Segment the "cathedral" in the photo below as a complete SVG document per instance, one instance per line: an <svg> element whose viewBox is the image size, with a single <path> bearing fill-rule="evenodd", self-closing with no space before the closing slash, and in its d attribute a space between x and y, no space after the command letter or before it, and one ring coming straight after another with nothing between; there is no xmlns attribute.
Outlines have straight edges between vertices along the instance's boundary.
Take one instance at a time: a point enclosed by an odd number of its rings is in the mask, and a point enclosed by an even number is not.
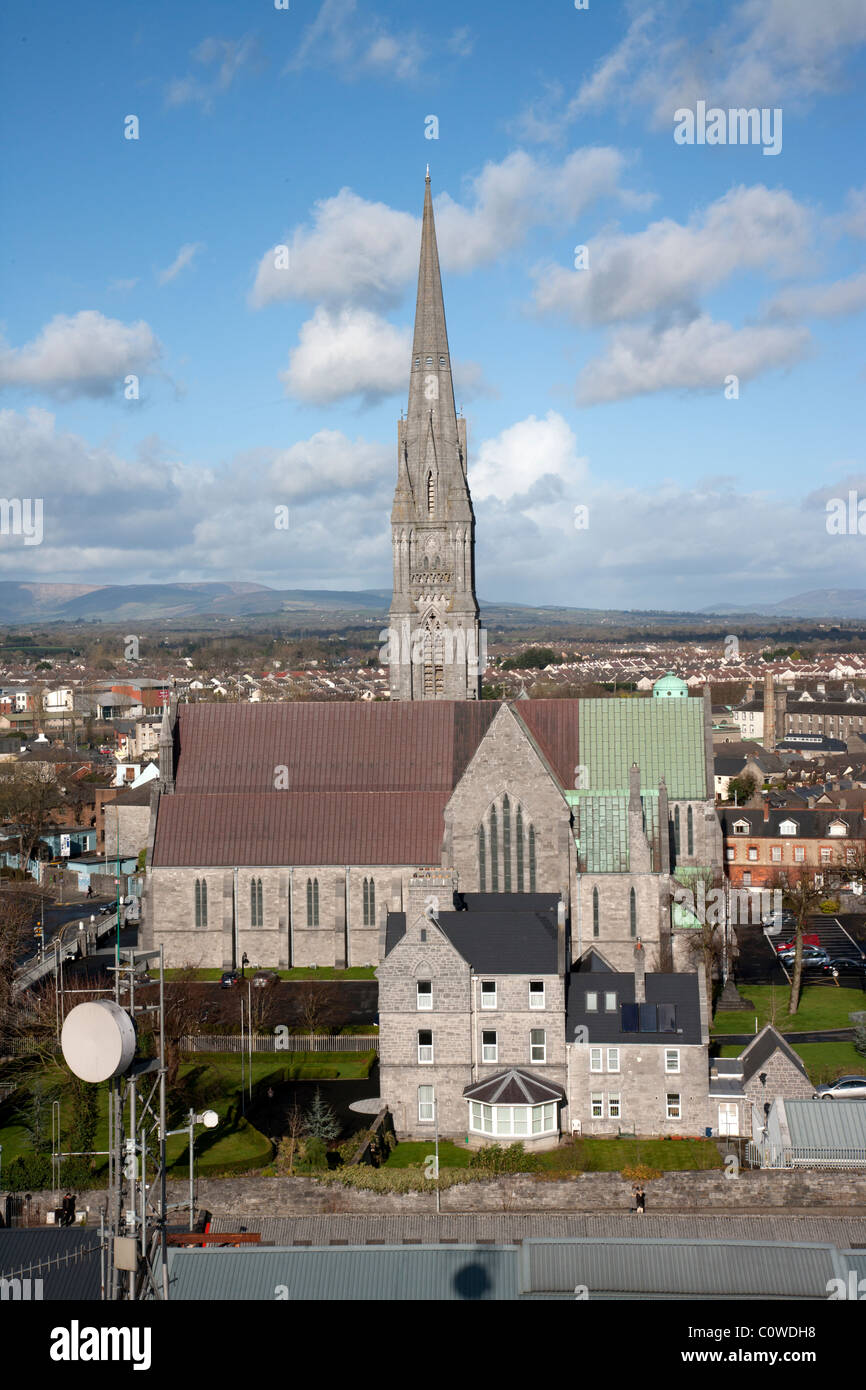
<svg viewBox="0 0 866 1390"><path fill-rule="evenodd" d="M428 1123L431 1085L416 1079L427 1032L412 1027L438 987L428 976L433 945L459 984L452 1000L478 989L478 972L501 970L519 974L527 1010L546 998L558 1021L547 1042L520 1043L515 1061L548 1067L534 1100L525 1100L527 1123L563 1120L568 981L575 971L607 972L641 992L686 971L701 992L688 932L671 916L672 879L722 871L722 842L715 809L709 691L694 699L674 676L660 681L649 699L482 701L484 642L475 592L474 517L467 479L466 424L456 414L429 174L426 183L407 413L398 426L397 474L392 519L394 580L389 622L390 701L370 703L174 704L164 716L148 838L144 944L164 943L167 965L230 968L246 956L255 967L379 966L383 1080L406 1074L407 1134ZM460 1130L464 1113L478 1116L478 1134L497 1108L482 1096L464 1098L461 1079L450 1125ZM466 1053L456 1072L473 1083L498 1073ZM692 1044L701 1051L699 1010L691 1000ZM411 1065L393 1051L395 1038L411 1039ZM505 1055L501 1042L484 1044L493 1062ZM387 1037L386 1016L410 1020ZM532 1073L512 1085L532 1089Z"/></svg>

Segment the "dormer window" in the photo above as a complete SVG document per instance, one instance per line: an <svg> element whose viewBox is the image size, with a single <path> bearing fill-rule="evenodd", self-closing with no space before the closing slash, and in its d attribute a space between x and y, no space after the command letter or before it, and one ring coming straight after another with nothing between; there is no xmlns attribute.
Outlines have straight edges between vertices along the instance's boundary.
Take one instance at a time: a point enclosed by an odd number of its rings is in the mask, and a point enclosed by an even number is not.
<svg viewBox="0 0 866 1390"><path fill-rule="evenodd" d="M792 820L786 820L781 823L779 829L779 833L783 835L795 835L798 833L797 824Z"/></svg>
<svg viewBox="0 0 866 1390"><path fill-rule="evenodd" d="M733 832L737 835L744 835L748 833L749 829L749 822L744 820L739 820L733 824Z"/></svg>
<svg viewBox="0 0 866 1390"><path fill-rule="evenodd" d="M845 822L839 820L830 823L828 830L829 836L846 836L848 832L848 828Z"/></svg>

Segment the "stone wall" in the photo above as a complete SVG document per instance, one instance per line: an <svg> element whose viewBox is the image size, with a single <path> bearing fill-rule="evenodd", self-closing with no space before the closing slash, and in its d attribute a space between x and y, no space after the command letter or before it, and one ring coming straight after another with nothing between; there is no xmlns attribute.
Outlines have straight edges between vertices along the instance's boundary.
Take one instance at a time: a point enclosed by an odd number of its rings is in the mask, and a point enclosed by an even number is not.
<svg viewBox="0 0 866 1390"><path fill-rule="evenodd" d="M737 1179L726 1178L723 1172L676 1172L646 1182L647 1212L726 1212L730 1213L852 1211L860 1215L866 1206L866 1171L826 1172L807 1171L777 1172L743 1170ZM200 1180L197 1184L198 1206L216 1216L237 1217L239 1223L254 1231L256 1217L322 1214L344 1212L365 1214L436 1212L435 1191L400 1194L349 1189L338 1183L296 1178L245 1178ZM627 1211L633 1204L631 1183L617 1173L588 1173L550 1183L519 1175L455 1186L441 1191L442 1212L561 1211ZM79 1195L78 1208L89 1206L96 1222L108 1196L104 1189ZM187 1199L187 1183L174 1181L167 1183L168 1203L184 1203ZM44 1192L33 1195L44 1211L60 1205L59 1194Z"/></svg>

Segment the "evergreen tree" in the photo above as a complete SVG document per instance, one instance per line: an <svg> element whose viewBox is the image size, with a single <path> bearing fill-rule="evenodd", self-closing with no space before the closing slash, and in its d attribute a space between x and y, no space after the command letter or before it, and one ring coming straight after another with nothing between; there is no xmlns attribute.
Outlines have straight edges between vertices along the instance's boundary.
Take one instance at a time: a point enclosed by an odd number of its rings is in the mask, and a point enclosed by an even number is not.
<svg viewBox="0 0 866 1390"><path fill-rule="evenodd" d="M305 1115L305 1132L310 1135L326 1141L338 1137L341 1132L341 1125L332 1107L322 1097L321 1089L317 1087L311 1104Z"/></svg>

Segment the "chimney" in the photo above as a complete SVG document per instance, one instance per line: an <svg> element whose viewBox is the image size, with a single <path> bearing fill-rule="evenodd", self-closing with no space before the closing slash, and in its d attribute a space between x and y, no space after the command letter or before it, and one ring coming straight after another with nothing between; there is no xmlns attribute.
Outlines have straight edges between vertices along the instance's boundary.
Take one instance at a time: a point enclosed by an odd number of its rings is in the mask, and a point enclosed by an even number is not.
<svg viewBox="0 0 866 1390"><path fill-rule="evenodd" d="M774 678L772 672L767 672L764 681L763 724L764 747L769 751L775 751L776 739L776 712Z"/></svg>
<svg viewBox="0 0 866 1390"><path fill-rule="evenodd" d="M634 952L634 975L635 1003L646 1003L645 986L645 954L640 937L635 941Z"/></svg>
<svg viewBox="0 0 866 1390"><path fill-rule="evenodd" d="M406 908L406 927L408 931L421 920L423 926L427 920L426 909L429 904L437 918L440 912L453 910L453 894L457 884L457 875L452 869L436 866L415 869L409 881Z"/></svg>
<svg viewBox="0 0 866 1390"><path fill-rule="evenodd" d="M763 801L763 820L765 824L769 822L769 814L770 808L768 794Z"/></svg>

